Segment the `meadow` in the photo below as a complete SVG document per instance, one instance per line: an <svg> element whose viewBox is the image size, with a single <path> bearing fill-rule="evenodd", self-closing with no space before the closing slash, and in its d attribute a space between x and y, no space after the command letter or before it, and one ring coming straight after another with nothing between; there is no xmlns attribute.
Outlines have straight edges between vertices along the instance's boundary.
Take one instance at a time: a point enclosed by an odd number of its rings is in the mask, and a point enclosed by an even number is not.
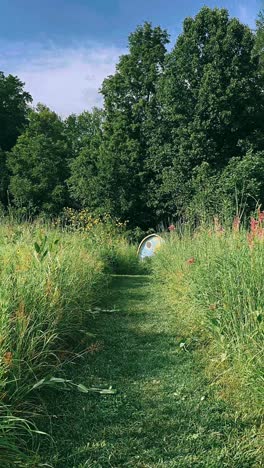
<svg viewBox="0 0 264 468"><path fill-rule="evenodd" d="M203 7L179 24L179 2L173 2L176 28L174 32L144 20L142 9L138 9L140 23L128 36L126 48L124 41L128 25L124 19L118 43L124 53L117 60L116 67L100 84L99 108L89 108L90 97L83 89L81 101L70 104L71 94L63 97L61 110L52 97L47 101L55 105L56 111L36 101L30 93L30 74L24 72L28 60L21 60L15 39L10 50L11 69L0 71L0 467L105 468L121 467L142 468L246 468L263 466L263 436L264 212L255 207L264 207L264 12L262 8L253 30L247 14L243 14L243 22L226 9ZM151 262L140 262L137 257L137 244L156 229L166 240ZM41 26L40 49L48 53L51 22L48 17L48 32ZM34 35L29 59L40 63ZM104 23L108 13L100 7L95 15L94 34L98 33L96 22L102 14ZM98 41L89 34L87 45L91 50ZM103 53L105 65L113 67L113 45L110 62ZM26 82L9 73L19 69ZM59 86L56 73L56 95L66 87ZM110 18L118 17L113 9ZM231 220L236 212L242 216Z"/></svg>
<svg viewBox="0 0 264 468"><path fill-rule="evenodd" d="M150 265L138 263L135 246L127 241L124 224L107 218L95 220L85 211L78 213L72 211L62 220L49 225L41 223L23 224L2 220L0 231L0 351L1 355L0 372L1 409L0 428L0 465L4 467L31 466L90 466L187 466L191 461L198 466L261 466L263 405L263 333L264 215L259 211L257 219L251 219L250 229L243 228L237 218L231 228L223 228L216 218L213 226L201 227L194 232L182 227L163 235L166 241ZM139 403L145 423L143 440L141 430L135 435L135 421ZM155 401L166 417L162 426L158 414L152 407ZM205 455L205 436L207 432L212 443ZM90 393L101 392L102 399L94 400ZM135 436L138 445L139 457L135 452ZM171 441L164 453L164 440ZM82 435L88 444L82 448ZM192 448L197 437L197 449ZM110 455L116 464L110 465ZM230 409L222 411L225 404ZM154 451L152 445L160 448Z"/></svg>
<svg viewBox="0 0 264 468"><path fill-rule="evenodd" d="M1 309L0 324L0 351L1 355L0 370L1 413L0 424L0 466L11 466L30 463L26 453L34 453L43 434L37 429L37 420L46 408L41 394L46 392L46 387L62 386L65 382L56 376L65 363L84 353L93 335L89 325L92 315L92 309L100 304L108 292L110 274L114 272L125 249L129 252L126 257L129 262L129 255L136 262L135 249L131 249L117 232L120 227L108 221L103 222L89 218L83 221L84 213L79 214L77 227L73 212L70 220L64 228L57 223L48 226L42 223L30 224L19 224L3 220L0 230L0 298ZM120 269L125 267L120 260Z"/></svg>
<svg viewBox="0 0 264 468"><path fill-rule="evenodd" d="M249 230L240 226L240 218L235 218L232 227L223 227L216 217L212 226L201 227L191 234L186 228L181 232L171 231L162 250L154 259L153 273L159 285L159 290L169 307L175 311L175 319L182 337L182 346L186 349L200 349L211 384L217 391L220 397L231 401L236 407L239 413L245 416L254 414L258 418L263 412L264 388L264 367L263 363L264 351L264 317L263 313L264 307L263 285L264 271L264 212L258 212L256 219L252 217Z"/></svg>

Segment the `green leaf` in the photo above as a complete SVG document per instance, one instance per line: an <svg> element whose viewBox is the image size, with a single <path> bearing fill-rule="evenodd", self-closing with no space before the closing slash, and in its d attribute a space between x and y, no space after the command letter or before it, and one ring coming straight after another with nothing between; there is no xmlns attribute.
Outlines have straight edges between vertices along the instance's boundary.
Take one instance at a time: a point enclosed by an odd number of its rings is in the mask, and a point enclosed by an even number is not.
<svg viewBox="0 0 264 468"><path fill-rule="evenodd" d="M257 320L260 324L263 320L263 318L262 314L258 314L257 316Z"/></svg>
<svg viewBox="0 0 264 468"><path fill-rule="evenodd" d="M117 393L117 390L110 388L108 389L104 389L100 391L100 394L103 395L113 395Z"/></svg>
<svg viewBox="0 0 264 468"><path fill-rule="evenodd" d="M40 387L44 384L45 380L44 378L42 379L35 384L33 385L32 390L33 390Z"/></svg>
<svg viewBox="0 0 264 468"><path fill-rule="evenodd" d="M89 389L82 384L79 384L76 386L79 391L83 393L89 393Z"/></svg>
<svg viewBox="0 0 264 468"><path fill-rule="evenodd" d="M48 254L48 250L44 250L46 251L42 254L41 259L41 260L45 260L44 259L47 255Z"/></svg>
<svg viewBox="0 0 264 468"><path fill-rule="evenodd" d="M35 251L39 254L41 251L41 249L38 243L36 241L34 244Z"/></svg>

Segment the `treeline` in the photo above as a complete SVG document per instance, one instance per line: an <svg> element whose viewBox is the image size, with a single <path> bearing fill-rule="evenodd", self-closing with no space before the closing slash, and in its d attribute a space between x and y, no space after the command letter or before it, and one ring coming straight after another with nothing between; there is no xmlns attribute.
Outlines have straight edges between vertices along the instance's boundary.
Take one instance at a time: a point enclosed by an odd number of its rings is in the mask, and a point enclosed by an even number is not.
<svg viewBox="0 0 264 468"><path fill-rule="evenodd" d="M63 121L55 112L40 104L34 110L30 107L31 99L18 78L0 73L0 147L1 181L0 194L3 210L12 205L20 215L57 216L66 205L78 209L85 207L95 214L108 213L143 229L173 220L190 218L196 222L212 215L231 216L239 211L250 211L259 203L264 203L264 17L260 14L255 33L237 19L229 17L228 10L203 8L195 18L185 18L183 30L172 50L168 52L169 36L165 30L146 23L129 36L128 53L120 57L115 74L104 80L101 90L104 100L104 108L71 115Z"/></svg>

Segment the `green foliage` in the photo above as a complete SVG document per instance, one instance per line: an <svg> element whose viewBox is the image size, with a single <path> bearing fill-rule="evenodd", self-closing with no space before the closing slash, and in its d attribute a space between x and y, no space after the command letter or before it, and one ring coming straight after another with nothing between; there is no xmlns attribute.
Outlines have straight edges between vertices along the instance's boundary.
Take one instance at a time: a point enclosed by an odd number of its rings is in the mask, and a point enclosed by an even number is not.
<svg viewBox="0 0 264 468"><path fill-rule="evenodd" d="M111 268L114 274L121 275L144 275L150 273L150 265L146 262L139 261L137 254L137 249L135 245L129 243L124 239L120 239L113 249L109 252L108 257Z"/></svg>
<svg viewBox="0 0 264 468"><path fill-rule="evenodd" d="M254 52L259 58L261 66L263 72L264 60L264 10L260 11L260 12L256 23L257 27L255 46Z"/></svg>
<svg viewBox="0 0 264 468"><path fill-rule="evenodd" d="M17 77L10 75L6 76L0 71L0 155L0 203L6 206L8 202L7 194L9 182L9 175L6 163L6 151L9 151L16 143L18 137L23 131L27 123L27 116L30 104L32 100L30 94L24 91L22 82Z"/></svg>
<svg viewBox="0 0 264 468"><path fill-rule="evenodd" d="M218 183L219 187L218 191L223 194L222 199L224 198L229 201L229 205L232 210L231 214L239 214L244 214L248 215L254 211L259 201L264 201L264 186L263 182L264 172L264 152L254 152L250 151L242 158L232 158L220 176Z"/></svg>
<svg viewBox="0 0 264 468"><path fill-rule="evenodd" d="M173 50L168 57L163 78L160 84L160 101L162 108L162 127L167 129L163 138L156 143L161 147L156 151L157 166L157 190L152 182L154 205L163 204L163 214L178 216L185 213L187 208L192 202L192 194L195 190L190 181L193 169L197 168L206 161L214 171L221 171L232 157L245 155L245 146L256 148L256 144L263 133L263 86L258 73L258 60L252 57L254 37L250 30L236 19L230 19L226 10L212 9L204 7L195 18L188 18L184 21L183 32L179 37ZM151 164L155 164L155 155Z"/></svg>
<svg viewBox="0 0 264 468"><path fill-rule="evenodd" d="M38 433L34 424L36 414L44 410L38 398L42 396L41 387L64 387L64 380L59 372L64 362L69 362L86 349L93 335L89 332L92 322L92 310L104 300L107 294L110 273L120 265L128 265L132 257L136 268L136 253L114 229L110 230L107 226L96 224L87 232L77 230L68 232L42 225L12 225L3 223L0 234L0 259L2 267L0 273L0 302L1 306L0 325L0 385L2 404L0 408L0 466L9 466L6 460L10 461L10 468L14 459L23 466L31 466L26 456L31 445L34 450L38 447L30 442L31 437L35 443ZM87 392L98 392L102 395L110 395L116 393L113 389L91 385ZM67 383L66 387L86 392L86 387L72 382Z"/></svg>
<svg viewBox="0 0 264 468"><path fill-rule="evenodd" d="M186 211L186 219L194 225L210 223L214 216L220 217L224 223L231 224L233 219L236 215L247 218L250 214L254 212L257 204L264 199L264 156L263 152L255 152L250 151L242 158L232 158L222 171L213 170L208 163L203 163L192 171L192 177L190 184L192 191L192 196Z"/></svg>
<svg viewBox="0 0 264 468"><path fill-rule="evenodd" d="M233 231L223 228L216 218L214 227L198 231L192 236L187 233L180 237L173 233L154 260L154 273L161 286L161 291L175 314L175 319L184 341L192 345L197 341L206 345L205 361L210 376L219 392L234 403L247 418L253 414L257 417L262 411L264 369L262 360L263 350L263 299L260 293L262 289L263 265L263 229L261 220L258 230L253 225L251 235L239 230L239 225L236 221Z"/></svg>
<svg viewBox="0 0 264 468"><path fill-rule="evenodd" d="M7 196L9 180L9 175L8 170L6 164L6 152L3 151L0 146L0 203L4 205L5 207L7 204Z"/></svg>
<svg viewBox="0 0 264 468"><path fill-rule="evenodd" d="M0 71L0 126L1 130L0 135L0 150L9 151L15 144L19 135L21 134L26 124L27 120L28 105L32 100L31 95L22 89L24 85L17 77L10 75L6 76Z"/></svg>
<svg viewBox="0 0 264 468"><path fill-rule="evenodd" d="M182 353L196 348L198 341L206 352L205 363L221 398L231 400L247 419L249 404L255 417L261 413L263 375L263 302L261 293L263 274L263 225L250 233L224 230L221 221L228 227L236 214L237 229L242 218L264 202L264 135L263 12L259 16L256 35L224 10L204 7L195 18L185 18L182 31L170 53L166 49L169 39L166 31L147 23L140 26L129 36L128 53L120 58L114 74L104 80L101 90L105 108L70 116L64 121L54 112L42 105L30 111L31 98L18 78L0 73L0 211L2 225L0 232L0 387L2 403L0 409L0 466L38 466L38 457L31 462L25 455L39 433L33 423L42 388L48 392L53 388L76 389L85 394L91 390L102 395L116 395L112 387L86 386L60 376L51 377L74 352L82 350L91 336L89 319L94 305L106 298L109 274L143 274L153 270L162 290L159 312L167 305L171 318L163 324L164 315L159 314L136 336L134 322L120 344L120 315L115 325L114 352L109 362L110 342L102 369L112 375L113 360L120 375L120 352L125 358L124 376L132 376L131 385L138 373L139 361L145 370L145 357L149 359L148 372L150 378L162 360L162 377L164 366L164 352L156 356L156 347L147 355L146 346L150 330L156 330L155 337L169 352L169 372L162 394L174 394L175 377L172 371L170 343L179 338L178 348ZM151 265L138 261L135 247L126 239L138 239L161 223L165 226L173 219L179 223L188 221L190 229L201 226L191 235L182 229L180 237L173 233ZM50 231L46 226L5 224L2 213L8 206L10 215L52 218ZM102 463L123 463L127 456L122 453L113 455L112 447L102 450ZM241 457L236 450L238 465L259 461L249 448ZM189 425L179 452L171 455L178 467L190 436ZM138 410L138 394L131 422L133 455L129 459L135 466L140 460L134 457L134 415ZM184 458L185 463L214 463L215 457L204 458L204 443L201 458ZM225 446L222 451L215 450L219 466L226 462ZM182 409L182 418L197 412L197 405L194 401L190 409ZM129 356L136 342L141 346L136 351L136 371L132 372L135 358ZM196 420L190 445L200 436ZM148 463L157 463L159 453L143 458ZM130 404L125 402L122 426L126 423ZM135 304L132 300L131 311L121 320L131 320ZM163 446L169 431L165 428L160 439ZM153 418L148 435L160 422ZM130 297L137 297L137 287L131 286ZM105 420L109 416L106 409L101 437L105 437ZM204 228L214 216L215 228ZM153 383L146 383L145 374L143 384L152 392ZM196 394L197 384L194 380L191 393ZM162 410L176 409L177 402ZM230 450L227 462L234 463ZM172 428L178 440L182 435ZM128 351L124 350L129 338Z"/></svg>
<svg viewBox="0 0 264 468"><path fill-rule="evenodd" d="M63 123L57 115L44 106L38 105L36 111L32 111L29 116L29 123L27 129L18 139L17 143L8 155L7 162L8 167L11 173L10 184L10 192L13 198L14 205L23 212L29 212L35 215L41 213L45 213L49 215L58 213L67 202L67 193L65 181L69 173L67 161L66 145L64 141L64 128Z"/></svg>
<svg viewBox="0 0 264 468"><path fill-rule="evenodd" d="M0 125L3 130L0 139L0 201L6 207L9 201L19 215L34 217L40 214L44 217L58 215L65 206L87 210L95 217L107 213L123 222L128 221L129 231L156 229L158 225L167 225L171 220L180 221L187 219L195 224L210 218L216 213L227 218L240 209L247 214L252 209L254 200L260 204L264 203L262 184L262 153L264 149L263 12L259 16L256 35L236 18L231 18L225 9L203 7L194 18L185 18L183 28L171 52L166 51L169 37L166 31L147 22L137 28L128 38L128 52L120 57L114 74L104 80L101 90L104 100L103 108L84 112L78 116L73 114L63 121L53 112L40 104L35 111L28 112L29 97L18 78L0 75Z"/></svg>
<svg viewBox="0 0 264 468"><path fill-rule="evenodd" d="M121 57L116 69L116 73L104 81L101 91L104 97L105 108L104 141L101 160L103 196L110 206L111 213L129 220L132 225L148 226L151 219L151 214L148 210L146 196L146 186L148 179L148 173L145 169L145 162L148 156L148 138L158 114L156 94L157 85L163 69L168 39L168 34L159 27L154 28L148 23L146 23L129 36L129 53Z"/></svg>
<svg viewBox="0 0 264 468"><path fill-rule="evenodd" d="M72 115L65 122L66 127L65 131L70 149L71 158L70 165L70 177L68 181L69 190L72 198L75 205L81 207L85 207L94 212L104 212L104 201L102 196L100 179L104 170L100 165L100 156L103 134L102 130L103 118L103 112L95 108L91 113L85 112L77 116Z"/></svg>

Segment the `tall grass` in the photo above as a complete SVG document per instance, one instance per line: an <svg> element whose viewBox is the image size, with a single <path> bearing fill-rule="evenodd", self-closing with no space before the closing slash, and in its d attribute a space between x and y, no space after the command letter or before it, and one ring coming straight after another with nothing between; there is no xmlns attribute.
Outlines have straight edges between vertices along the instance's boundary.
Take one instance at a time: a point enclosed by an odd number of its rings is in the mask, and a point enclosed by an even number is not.
<svg viewBox="0 0 264 468"><path fill-rule="evenodd" d="M86 232L68 232L43 226L7 224L0 227L0 389L2 405L0 409L0 466L29 466L30 461L25 458L26 448L31 437L35 444L37 431L34 425L34 417L41 409L33 386L41 379L54 374L63 361L75 351L84 348L89 338L89 312L93 306L99 303L107 293L108 282L117 256L122 257L122 253L117 253L121 241L124 250L124 240L117 239L117 235L98 223Z"/></svg>
<svg viewBox="0 0 264 468"><path fill-rule="evenodd" d="M175 312L175 316L182 339L187 348L200 343L212 383L218 384L220 397L231 399L244 414L259 415L263 412L264 354L263 340L264 322L264 256L263 227L259 225L258 235L252 233L248 234L245 230L239 231L237 225L235 230L211 229L201 229L192 235L188 233L178 236L175 232L170 234L165 245L154 260L154 272L169 305Z"/></svg>

